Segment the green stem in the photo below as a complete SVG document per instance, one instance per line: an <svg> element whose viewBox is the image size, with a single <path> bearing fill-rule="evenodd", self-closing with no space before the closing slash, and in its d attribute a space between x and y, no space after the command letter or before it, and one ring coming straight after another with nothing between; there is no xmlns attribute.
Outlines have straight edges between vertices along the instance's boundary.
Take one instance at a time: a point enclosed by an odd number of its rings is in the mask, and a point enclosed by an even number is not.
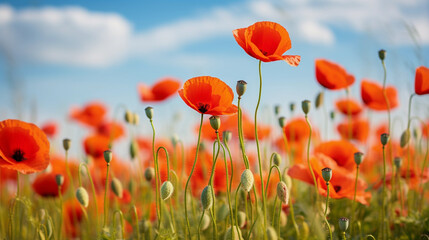
<svg viewBox="0 0 429 240"><path fill-rule="evenodd" d="M79 186L82 186L81 173L82 172L80 168L85 167L86 173L91 184L91 186L92 194L94 199L96 218L95 216L97 231L98 229L98 204L96 195L95 186L93 181L89 170L87 165L84 163L80 163L79 166L78 170L79 170L78 176L79 182Z"/></svg>
<svg viewBox="0 0 429 240"><path fill-rule="evenodd" d="M107 225L108 213L108 200L107 196L108 190L109 189L108 186L109 186L108 181L109 175L110 163L107 163L106 177L105 186L104 203L104 220L103 227L104 229Z"/></svg>
<svg viewBox="0 0 429 240"><path fill-rule="evenodd" d="M329 189L330 191L329 184L330 186L329 182L326 182L327 188L327 195L325 209L324 214L324 218L327 225L329 232L329 234L330 240L334 239L332 237L332 233L330 225L327 219L327 211L329 203Z"/></svg>
<svg viewBox="0 0 429 240"><path fill-rule="evenodd" d="M116 211L115 209L113 221L113 226L116 227L116 218L116 214L119 214L121 222L121 229L122 233L121 231L122 236L120 236L124 239L125 239L125 235L124 220L123 214L121 210L117 209ZM116 230L116 229L115 227L115 232ZM115 235L112 236L115 237Z"/></svg>
<svg viewBox="0 0 429 240"><path fill-rule="evenodd" d="M205 211L203 210L202 212L198 226L198 240L200 240L200 238L201 226Z"/></svg>
<svg viewBox="0 0 429 240"><path fill-rule="evenodd" d="M310 172L312 176L315 188L316 194L316 204L318 201L318 184L316 180L316 178L311 165L310 162L310 148L312 133L312 127L308 119L308 115L306 113L305 115L305 119L309 128L309 135L307 147L307 162Z"/></svg>
<svg viewBox="0 0 429 240"><path fill-rule="evenodd" d="M61 190L61 186L58 186L59 201L60 205L60 217L59 222L58 239L60 240L61 238L62 230L63 214L63 202Z"/></svg>
<svg viewBox="0 0 429 240"><path fill-rule="evenodd" d="M382 239L384 239L384 225L385 207L385 198L386 180L386 157L385 150L385 146L384 144L382 148L383 154L383 183L382 200L382 210L381 208L382 213L380 217L381 221L381 226L380 230L381 230Z"/></svg>
<svg viewBox="0 0 429 240"><path fill-rule="evenodd" d="M289 202L290 206L290 210L292 223L294 227L296 235L296 239L300 239L300 235L298 226L295 219L293 203L292 199L290 198Z"/></svg>
<svg viewBox="0 0 429 240"><path fill-rule="evenodd" d="M280 168L279 170L278 166L274 165L270 167L269 174L267 179L266 188L265 187L266 191L268 189L269 182L270 180L270 176L273 168L275 168L277 170L279 177L279 181L282 181L282 178ZM267 191L266 192L265 195L266 193L265 197L267 197L267 192L269 191Z"/></svg>
<svg viewBox="0 0 429 240"><path fill-rule="evenodd" d="M357 221L356 220L355 218L357 214L355 213L356 201L357 188L359 175L359 165L356 165L356 175L355 180L354 195L352 205L352 210L351 215L353 215L352 222L352 223ZM353 224L352 224L351 229L351 236L353 232Z"/></svg>
<svg viewBox="0 0 429 240"><path fill-rule="evenodd" d="M155 136L156 134L152 119L150 119L150 122L152 130L152 152L154 161L155 169L155 175L156 195L156 207L158 218L158 227L160 227L161 223L162 214L161 205L161 201L159 188L160 184L160 176L158 162L157 158L155 154Z"/></svg>
<svg viewBox="0 0 429 240"><path fill-rule="evenodd" d="M138 217L137 210L135 205L132 206L135 220L136 228L137 236L137 240L141 239L140 238L140 234L139 223Z"/></svg>
<svg viewBox="0 0 429 240"><path fill-rule="evenodd" d="M233 169L232 156L228 145L224 140L224 144L227 150L229 157L230 161L231 173L231 177L229 181L229 194L231 194L232 185L233 175Z"/></svg>

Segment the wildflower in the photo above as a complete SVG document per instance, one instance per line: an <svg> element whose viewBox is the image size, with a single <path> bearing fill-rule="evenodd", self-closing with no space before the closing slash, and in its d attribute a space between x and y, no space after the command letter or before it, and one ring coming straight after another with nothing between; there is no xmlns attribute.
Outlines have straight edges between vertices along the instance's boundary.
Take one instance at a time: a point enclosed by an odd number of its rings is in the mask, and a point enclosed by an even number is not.
<svg viewBox="0 0 429 240"><path fill-rule="evenodd" d="M353 84L355 80L354 76L347 73L346 70L337 64L324 59L317 59L315 62L316 74L316 78L319 83L324 87L331 90L338 90L346 88Z"/></svg>
<svg viewBox="0 0 429 240"><path fill-rule="evenodd" d="M366 106L373 110L379 111L388 110L387 106L386 101L384 97L383 90L382 86L375 82L363 79L361 83L361 95L362 99ZM396 108L399 104L397 96L397 90L392 86L385 88L386 95L389 103L390 110Z"/></svg>
<svg viewBox="0 0 429 240"><path fill-rule="evenodd" d="M50 138L52 138L57 134L58 130L58 124L56 122L52 121L44 123L41 127L42 131Z"/></svg>
<svg viewBox="0 0 429 240"><path fill-rule="evenodd" d="M362 106L356 101L352 99L340 99L335 102L335 105L338 111L347 116L348 115L356 116L360 114L362 111Z"/></svg>
<svg viewBox="0 0 429 240"><path fill-rule="evenodd" d="M362 143L366 142L369 135L369 129L370 129L368 120L363 119L353 119L351 122L347 120L343 122L338 124L337 129L339 133L343 139L353 139L358 141Z"/></svg>
<svg viewBox="0 0 429 240"><path fill-rule="evenodd" d="M80 109L75 107L71 109L70 114L71 119L75 120L85 125L92 127L96 127L104 121L105 113L106 115L107 110L104 104L97 102L94 102L87 104L84 108Z"/></svg>
<svg viewBox="0 0 429 240"><path fill-rule="evenodd" d="M163 101L174 95L178 90L180 88L181 82L178 80L174 78L168 77L159 80L152 86L150 87L143 83L138 84L138 90L140 97L143 102L156 102Z"/></svg>
<svg viewBox="0 0 429 240"><path fill-rule="evenodd" d="M419 95L421 95L428 94L429 92L429 68L428 68L424 66L421 66L416 69L415 80L415 93Z"/></svg>

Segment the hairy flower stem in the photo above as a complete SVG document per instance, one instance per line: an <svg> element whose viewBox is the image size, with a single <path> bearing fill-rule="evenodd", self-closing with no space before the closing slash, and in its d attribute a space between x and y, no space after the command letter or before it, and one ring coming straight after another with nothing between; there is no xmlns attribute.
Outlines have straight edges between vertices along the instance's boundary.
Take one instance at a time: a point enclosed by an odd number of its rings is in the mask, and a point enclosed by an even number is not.
<svg viewBox="0 0 429 240"><path fill-rule="evenodd" d="M107 195L109 187L108 181L109 177L109 175L110 163L107 163L106 178L105 185L104 202L104 218L103 227L104 229L107 225L108 213L108 200Z"/></svg>
<svg viewBox="0 0 429 240"><path fill-rule="evenodd" d="M324 214L324 219L329 231L329 234L330 240L334 239L332 237L332 233L330 225L327 219L327 211L329 204L329 194L330 190L329 186L330 186L329 182L326 182L327 188L327 193L325 209Z"/></svg>
<svg viewBox="0 0 429 240"><path fill-rule="evenodd" d="M152 153L154 161L155 173L156 196L156 207L158 218L158 227L162 226L161 225L162 218L161 199L160 194L159 187L161 183L160 176L159 168L157 158L155 152L155 136L156 134L152 119L150 119L150 123L152 128Z"/></svg>
<svg viewBox="0 0 429 240"><path fill-rule="evenodd" d="M385 228L384 224L385 208L385 201L386 183L386 157L385 150L385 146L384 144L382 148L383 154L383 182L382 199L382 203L381 214L380 219L381 219L380 223L381 227L380 227L382 239L385 239L385 232L384 234Z"/></svg>
<svg viewBox="0 0 429 240"><path fill-rule="evenodd" d="M309 135L307 147L307 162L310 172L312 176L315 188L316 194L316 204L319 202L318 186L315 175L313 171L312 167L310 163L310 148L312 133L312 127L308 119L308 115L306 113L305 115L305 119L309 128Z"/></svg>
<svg viewBox="0 0 429 240"><path fill-rule="evenodd" d="M58 230L58 239L60 240L61 238L62 231L63 215L63 202L61 190L61 186L58 186L59 203L60 211L59 227Z"/></svg>
<svg viewBox="0 0 429 240"><path fill-rule="evenodd" d="M356 197L357 189L359 174L359 165L356 165L356 174L355 181L354 194L351 211L351 215L353 216L352 221L352 223L354 222L358 222L356 220L356 216L357 214L355 213L356 201ZM353 227L354 225L352 224L350 230L352 236L353 231Z"/></svg>

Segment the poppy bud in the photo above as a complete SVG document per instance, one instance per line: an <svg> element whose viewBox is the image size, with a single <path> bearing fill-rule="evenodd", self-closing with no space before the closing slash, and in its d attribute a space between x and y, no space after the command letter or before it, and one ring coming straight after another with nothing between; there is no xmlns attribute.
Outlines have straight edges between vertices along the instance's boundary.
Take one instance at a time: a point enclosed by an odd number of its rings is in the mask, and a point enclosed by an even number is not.
<svg viewBox="0 0 429 240"><path fill-rule="evenodd" d="M155 171L153 167L149 167L145 169L144 175L145 179L149 182L153 179L155 175Z"/></svg>
<svg viewBox="0 0 429 240"><path fill-rule="evenodd" d="M237 225L241 228L243 228L245 226L246 220L246 214L242 211L238 211L237 216Z"/></svg>
<svg viewBox="0 0 429 240"><path fill-rule="evenodd" d="M230 226L226 231L224 236L224 240L243 239L240 229L234 226Z"/></svg>
<svg viewBox="0 0 429 240"><path fill-rule="evenodd" d="M89 202L89 197L87 192L85 188L81 187L79 187L76 192L76 197L79 202L82 206L86 208L88 206Z"/></svg>
<svg viewBox="0 0 429 240"><path fill-rule="evenodd" d="M381 137L380 139L383 146L384 146L388 143L389 139L389 137L390 137L388 133L383 133L382 135L381 133Z"/></svg>
<svg viewBox="0 0 429 240"><path fill-rule="evenodd" d="M239 97L241 97L245 92L247 88L247 82L243 80L239 80L238 82L237 80L236 91Z"/></svg>
<svg viewBox="0 0 429 240"><path fill-rule="evenodd" d="M64 176L60 174L56 174L58 175L55 175L55 179L58 186L62 186L64 183Z"/></svg>
<svg viewBox="0 0 429 240"><path fill-rule="evenodd" d="M400 144L401 148L404 148L408 143L410 139L410 131L411 130L407 129L402 133L400 140Z"/></svg>
<svg viewBox="0 0 429 240"><path fill-rule="evenodd" d="M288 189L285 183L281 181L277 184L277 197L285 204L287 204L289 199Z"/></svg>
<svg viewBox="0 0 429 240"><path fill-rule="evenodd" d="M355 152L354 155L354 160L357 165L360 165L362 163L363 159L363 153L361 152Z"/></svg>
<svg viewBox="0 0 429 240"><path fill-rule="evenodd" d="M292 187L292 181L291 177L287 174L287 170L286 172L285 170L282 176L282 181L286 183L286 185L288 188L289 189L293 188Z"/></svg>
<svg viewBox="0 0 429 240"><path fill-rule="evenodd" d="M133 116L134 116L132 112L128 110L126 110L124 117L125 121L130 124L132 124L134 121Z"/></svg>
<svg viewBox="0 0 429 240"><path fill-rule="evenodd" d="M231 140L232 136L232 132L230 131L223 131L223 140L226 144L227 143Z"/></svg>
<svg viewBox="0 0 429 240"><path fill-rule="evenodd" d="M303 101L302 102L302 108L303 112L307 115L309 113L311 105L311 102L309 100L305 100Z"/></svg>
<svg viewBox="0 0 429 240"><path fill-rule="evenodd" d="M66 138L67 139L63 139L63 147L65 151L68 151L70 149L71 141L70 139Z"/></svg>
<svg viewBox="0 0 429 240"><path fill-rule="evenodd" d="M286 118L285 117L281 117L278 119L280 127L283 128L284 128L284 127L286 124Z"/></svg>
<svg viewBox="0 0 429 240"><path fill-rule="evenodd" d="M122 184L119 179L115 178L113 178L111 182L111 188L113 192L118 198L122 198L123 196L123 188Z"/></svg>
<svg viewBox="0 0 429 240"><path fill-rule="evenodd" d="M280 214L280 226L284 227L285 226L287 225L287 216L285 212L283 211L281 211Z"/></svg>
<svg viewBox="0 0 429 240"><path fill-rule="evenodd" d="M139 222L139 227L140 233L145 233L149 231L152 226L151 221L147 220L142 220L140 221Z"/></svg>
<svg viewBox="0 0 429 240"><path fill-rule="evenodd" d="M211 127L216 131L218 131L220 127L221 123L220 118L219 116L212 116L209 118Z"/></svg>
<svg viewBox="0 0 429 240"><path fill-rule="evenodd" d="M280 155L278 153L274 153L273 156L273 164L277 166L280 166L281 162L281 160L282 160Z"/></svg>
<svg viewBox="0 0 429 240"><path fill-rule="evenodd" d="M278 115L280 113L280 109L281 109L280 105L275 105L274 107L274 111L275 115Z"/></svg>
<svg viewBox="0 0 429 240"><path fill-rule="evenodd" d="M131 141L130 146L130 154L131 160L134 160L136 157L138 153L138 149L137 142L135 141Z"/></svg>
<svg viewBox="0 0 429 240"><path fill-rule="evenodd" d="M153 108L149 106L150 107L146 107L145 110L146 115L148 118L148 119L152 120L154 112Z"/></svg>
<svg viewBox="0 0 429 240"><path fill-rule="evenodd" d="M252 189L254 181L253 173L252 173L250 169L245 169L242 174L241 177L241 187L242 187L244 191L248 192Z"/></svg>
<svg viewBox="0 0 429 240"><path fill-rule="evenodd" d="M161 189L161 197L164 201L170 198L174 191L174 187L172 183L170 181L166 181L162 184Z"/></svg>
<svg viewBox="0 0 429 240"><path fill-rule="evenodd" d="M334 120L335 118L335 113L336 112L332 111L331 110L330 115L331 120Z"/></svg>
<svg viewBox="0 0 429 240"><path fill-rule="evenodd" d="M401 167L402 163L402 159L399 157L395 157L394 159L394 163L397 169L399 169Z"/></svg>
<svg viewBox="0 0 429 240"><path fill-rule="evenodd" d="M207 229L210 225L210 221L211 221L209 216L208 215L204 213L201 224L201 230L203 231Z"/></svg>
<svg viewBox="0 0 429 240"><path fill-rule="evenodd" d="M289 105L290 109L291 110L289 111L294 112L295 108L295 103L290 103L290 107Z"/></svg>
<svg viewBox="0 0 429 240"><path fill-rule="evenodd" d="M180 141L178 136L175 134L171 137L171 141L174 148L178 143Z"/></svg>
<svg viewBox="0 0 429 240"><path fill-rule="evenodd" d="M298 215L297 217L296 215L296 220L298 224L299 228L299 232L302 239L307 239L309 235L309 227L307 223L306 221L305 223L305 219L302 215Z"/></svg>
<svg viewBox="0 0 429 240"><path fill-rule="evenodd" d="M132 122L134 125L138 125L139 123L139 115L136 113L134 113L133 116L133 122Z"/></svg>
<svg viewBox="0 0 429 240"><path fill-rule="evenodd" d="M201 200L202 206L204 210L211 208L213 204L212 193L213 191L211 186L209 185L203 189L203 190L201 194Z"/></svg>
<svg viewBox="0 0 429 240"><path fill-rule="evenodd" d="M321 92L317 95L315 102L315 106L317 110L323 103L324 99L324 94L325 93Z"/></svg>
<svg viewBox="0 0 429 240"><path fill-rule="evenodd" d="M278 238L276 231L272 226L270 226L266 229L267 239L270 240L277 240Z"/></svg>
<svg viewBox="0 0 429 240"><path fill-rule="evenodd" d="M339 219L339 228L341 232L345 232L348 228L349 224L349 219L344 217L343 217Z"/></svg>
<svg viewBox="0 0 429 240"><path fill-rule="evenodd" d="M229 208L227 204L222 204L218 209L217 211L216 220L221 222L225 220L228 217L229 213Z"/></svg>
<svg viewBox="0 0 429 240"><path fill-rule="evenodd" d="M421 133L419 128L414 128L413 130L413 134L414 138L418 139Z"/></svg>
<svg viewBox="0 0 429 240"><path fill-rule="evenodd" d="M386 55L386 51L382 49L383 50L380 50L378 51L379 59L383 61L384 60Z"/></svg>
<svg viewBox="0 0 429 240"><path fill-rule="evenodd" d="M322 176L324 181L328 183L330 180L331 182L332 176L332 169L328 168L324 168L323 170L322 168Z"/></svg>
<svg viewBox="0 0 429 240"><path fill-rule="evenodd" d="M112 158L112 154L111 150L108 150L104 151L104 158L106 162L107 163L109 164L111 162Z"/></svg>

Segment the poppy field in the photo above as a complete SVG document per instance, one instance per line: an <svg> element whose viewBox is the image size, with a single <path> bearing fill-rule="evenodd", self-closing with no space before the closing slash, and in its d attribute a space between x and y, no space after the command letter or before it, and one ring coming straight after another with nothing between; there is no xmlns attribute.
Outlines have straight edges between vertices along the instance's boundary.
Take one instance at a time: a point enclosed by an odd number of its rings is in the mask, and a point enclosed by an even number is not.
<svg viewBox="0 0 429 240"><path fill-rule="evenodd" d="M195 76L185 81L169 77L161 79L151 86L142 83L137 87L144 114L137 113L124 106L114 111L119 117L109 117L108 109L114 107L95 101L70 109L68 119L86 132L85 139L57 138L58 124L54 121L39 125L18 119L1 119L0 125L0 239L37 239L46 240L75 239L262 239L429 239L429 124L427 104L416 108L413 99L429 94L429 67L420 65L415 69L414 90L406 102L401 102L398 89L388 81L385 61L389 59L389 52L382 49L372 55L380 62L381 79L359 81L339 63L324 58L314 59L314 79L321 87L319 94L299 101L269 107L274 121L266 121L260 108L261 99L271 93L264 91L264 67L275 61L283 62L285 68L299 68L301 57L292 47L293 38L283 26L274 22L264 21L230 31L243 54L255 60L259 81L238 80L235 86L228 86L223 80L213 76ZM155 123L160 116L156 106L167 104L172 96L196 113L195 126L186 136L159 134ZM244 109L242 104L248 100L247 84L259 87L255 109ZM400 105L407 106L407 114L398 119L391 116ZM344 97L330 101L325 97L335 91L342 92ZM138 128L150 129L148 136L139 134ZM379 113L382 121L374 122L372 113ZM352 95L351 88L360 89L360 95ZM119 139L126 139L126 146L117 144ZM54 151L52 145L60 146Z"/></svg>

